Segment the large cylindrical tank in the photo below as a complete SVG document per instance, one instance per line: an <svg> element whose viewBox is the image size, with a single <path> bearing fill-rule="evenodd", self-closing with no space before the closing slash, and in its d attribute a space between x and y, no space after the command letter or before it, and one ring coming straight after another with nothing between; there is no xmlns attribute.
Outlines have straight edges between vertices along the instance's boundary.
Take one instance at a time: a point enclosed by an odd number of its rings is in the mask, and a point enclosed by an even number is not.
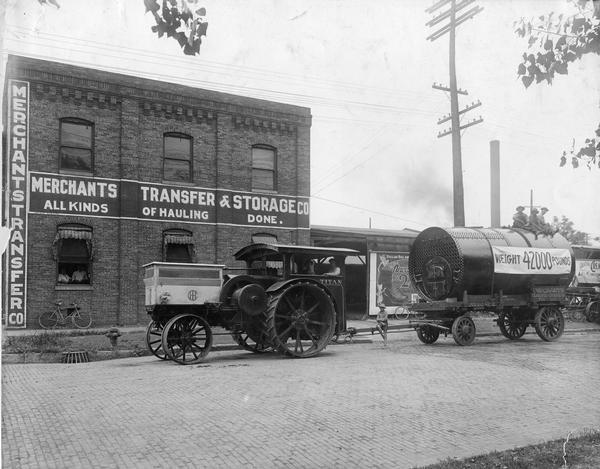
<svg viewBox="0 0 600 469"><path fill-rule="evenodd" d="M431 300L442 300L454 298L461 302L465 291L470 295L494 295L501 291L504 295L529 293L534 286L562 287L566 288L572 280L575 267L572 250L567 240L557 233L553 236L537 235L529 231L503 228L448 228L430 227L421 232L414 241L409 258L409 275L414 286L424 298Z"/></svg>

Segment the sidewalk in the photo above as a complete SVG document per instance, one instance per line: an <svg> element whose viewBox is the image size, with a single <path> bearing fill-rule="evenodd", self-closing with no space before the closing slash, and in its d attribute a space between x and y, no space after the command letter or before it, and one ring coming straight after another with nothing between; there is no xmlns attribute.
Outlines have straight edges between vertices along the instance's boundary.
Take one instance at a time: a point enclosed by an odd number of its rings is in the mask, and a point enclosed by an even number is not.
<svg viewBox="0 0 600 469"><path fill-rule="evenodd" d="M62 333L70 335L77 335L78 331L81 335L94 334L104 334L114 327L118 329L121 334L140 332L146 332L147 323L133 326L103 326L95 328L81 329L66 329L60 328L52 330L34 329L8 329L2 328L2 336L21 336L38 334L44 332L53 332ZM495 317L489 317L473 318L476 326L477 336L501 335L500 331L495 322ZM600 331L600 324L585 321L577 322L565 320L565 333ZM365 320L353 319L347 320L347 329L352 328L359 330L374 328L376 324L375 315L374 317ZM388 321L391 331L413 331L408 320L401 320L389 319ZM535 334L534 328L528 328L526 334Z"/></svg>

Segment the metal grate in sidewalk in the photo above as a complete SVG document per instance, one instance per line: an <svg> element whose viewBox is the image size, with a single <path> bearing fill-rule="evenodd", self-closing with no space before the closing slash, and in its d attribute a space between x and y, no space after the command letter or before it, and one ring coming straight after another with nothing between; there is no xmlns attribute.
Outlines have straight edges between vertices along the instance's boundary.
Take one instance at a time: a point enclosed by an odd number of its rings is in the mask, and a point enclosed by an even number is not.
<svg viewBox="0 0 600 469"><path fill-rule="evenodd" d="M87 351L72 351L68 352L63 352L62 363L85 363L89 362L89 357Z"/></svg>

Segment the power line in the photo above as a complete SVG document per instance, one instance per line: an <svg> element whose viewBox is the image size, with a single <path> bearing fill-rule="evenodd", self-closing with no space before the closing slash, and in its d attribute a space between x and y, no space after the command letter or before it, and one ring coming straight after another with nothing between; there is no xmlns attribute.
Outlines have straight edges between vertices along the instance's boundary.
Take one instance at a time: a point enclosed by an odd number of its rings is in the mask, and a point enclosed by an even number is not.
<svg viewBox="0 0 600 469"><path fill-rule="evenodd" d="M310 195L311 199L316 199L328 202L347 207L363 211L369 213L380 215L400 220L406 222L425 227L431 226L429 224L425 224L412 220L405 219L397 216L388 214L383 212L376 211L374 210L356 206L342 202L337 201L330 199L319 197L315 195Z"/></svg>

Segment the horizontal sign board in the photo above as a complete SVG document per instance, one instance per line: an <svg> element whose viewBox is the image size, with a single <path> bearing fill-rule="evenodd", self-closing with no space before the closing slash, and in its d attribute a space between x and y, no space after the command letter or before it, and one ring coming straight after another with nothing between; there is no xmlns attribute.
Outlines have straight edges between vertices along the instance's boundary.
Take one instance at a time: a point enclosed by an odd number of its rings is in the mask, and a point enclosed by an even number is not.
<svg viewBox="0 0 600 469"><path fill-rule="evenodd" d="M556 275L567 274L571 273L572 259L569 249L545 248L493 246L494 272L499 273L537 275Z"/></svg>
<svg viewBox="0 0 600 469"><path fill-rule="evenodd" d="M282 228L309 228L309 198L271 194L161 184L127 180L118 180L68 175L30 172L29 212L34 213L59 214L181 222L188 223L225 224Z"/></svg>

